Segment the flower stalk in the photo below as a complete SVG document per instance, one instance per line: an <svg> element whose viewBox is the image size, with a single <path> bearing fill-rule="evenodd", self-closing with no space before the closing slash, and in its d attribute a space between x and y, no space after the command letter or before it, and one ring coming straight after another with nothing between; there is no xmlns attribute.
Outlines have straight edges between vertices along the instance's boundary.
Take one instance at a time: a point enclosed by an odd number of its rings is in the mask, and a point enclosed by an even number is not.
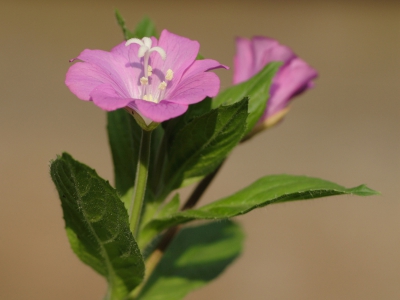
<svg viewBox="0 0 400 300"><path fill-rule="evenodd" d="M149 168L150 151L151 143L151 137L152 131L147 131L142 129L142 132L140 146L137 169L136 172L135 183L133 195L130 205L129 211L129 215L130 229L136 239L137 239L140 222L141 213L146 190L147 180Z"/></svg>

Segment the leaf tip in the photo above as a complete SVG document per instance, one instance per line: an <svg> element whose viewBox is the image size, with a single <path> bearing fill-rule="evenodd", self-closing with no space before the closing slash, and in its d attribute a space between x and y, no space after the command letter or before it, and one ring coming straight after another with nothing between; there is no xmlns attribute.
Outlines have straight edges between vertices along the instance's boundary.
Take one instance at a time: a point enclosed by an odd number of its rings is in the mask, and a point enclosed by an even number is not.
<svg viewBox="0 0 400 300"><path fill-rule="evenodd" d="M364 196L381 195L381 192L377 191L374 190L368 187L364 184L363 184L351 189L351 193L356 194L354 195Z"/></svg>

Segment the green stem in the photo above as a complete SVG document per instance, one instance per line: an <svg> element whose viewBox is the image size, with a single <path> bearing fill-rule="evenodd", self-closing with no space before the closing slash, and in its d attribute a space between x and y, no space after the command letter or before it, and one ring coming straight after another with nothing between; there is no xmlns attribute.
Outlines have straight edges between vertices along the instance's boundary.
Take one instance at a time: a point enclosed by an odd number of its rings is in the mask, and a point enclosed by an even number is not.
<svg viewBox="0 0 400 300"><path fill-rule="evenodd" d="M141 213L142 208L145 194L148 174L150 153L151 137L152 131L147 131L142 129L142 132L140 146L138 162L136 174L135 185L132 200L131 200L129 212L130 212L130 228L135 238L137 238L139 228Z"/></svg>
<svg viewBox="0 0 400 300"><path fill-rule="evenodd" d="M161 179L162 179L165 160L166 156L166 151L168 138L165 133L164 135L161 142L161 143L157 152L157 154L154 166L155 166L154 170L154 174L153 189L154 190L156 195L156 199L158 199L157 197L161 188L162 183Z"/></svg>

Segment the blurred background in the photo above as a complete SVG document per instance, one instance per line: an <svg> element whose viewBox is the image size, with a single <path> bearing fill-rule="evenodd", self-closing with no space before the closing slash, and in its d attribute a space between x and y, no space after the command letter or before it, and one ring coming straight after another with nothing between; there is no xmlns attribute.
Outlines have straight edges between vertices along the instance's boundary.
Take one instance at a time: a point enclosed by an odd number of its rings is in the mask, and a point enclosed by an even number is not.
<svg viewBox="0 0 400 300"><path fill-rule="evenodd" d="M400 1L257 1L207 0L193 2L179 1L150 1L116 0L64 1L2 0L0 12L0 102L0 299L24 299L93 300L102 299L106 289L105 280L75 258L65 235L61 209L57 194L49 175L49 161L64 150L97 170L101 176L112 181L112 164L107 142L105 113L92 104L78 100L64 85L65 74L69 66L68 60L76 56L85 48L109 50L123 39L112 12L118 7L131 29L145 15L152 18L160 31L164 28L200 42L202 55L232 66L235 36L267 35L289 46L320 73L314 89L297 98L283 123L240 146L234 151L202 201L206 203L232 193L267 174L286 173L320 177L350 187L363 183L379 191L383 195L365 198L346 196L268 206L238 218L247 234L244 254L217 281L189 295L186 299L267 299L271 300L348 299L400 299L400 158L400 81ZM232 70L219 72L223 89L231 85Z"/></svg>

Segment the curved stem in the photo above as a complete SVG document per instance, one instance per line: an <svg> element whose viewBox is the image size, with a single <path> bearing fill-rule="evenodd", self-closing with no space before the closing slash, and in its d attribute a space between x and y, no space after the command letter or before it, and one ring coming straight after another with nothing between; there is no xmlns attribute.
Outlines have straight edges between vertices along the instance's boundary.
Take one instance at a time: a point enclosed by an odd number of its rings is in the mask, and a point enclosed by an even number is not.
<svg viewBox="0 0 400 300"><path fill-rule="evenodd" d="M140 221L142 207L146 190L147 179L148 175L150 152L151 141L151 137L152 131L147 131L142 129L142 133L141 138L139 154L137 169L136 173L134 190L132 199L130 205L129 213L130 219L130 228L135 238L137 238Z"/></svg>

